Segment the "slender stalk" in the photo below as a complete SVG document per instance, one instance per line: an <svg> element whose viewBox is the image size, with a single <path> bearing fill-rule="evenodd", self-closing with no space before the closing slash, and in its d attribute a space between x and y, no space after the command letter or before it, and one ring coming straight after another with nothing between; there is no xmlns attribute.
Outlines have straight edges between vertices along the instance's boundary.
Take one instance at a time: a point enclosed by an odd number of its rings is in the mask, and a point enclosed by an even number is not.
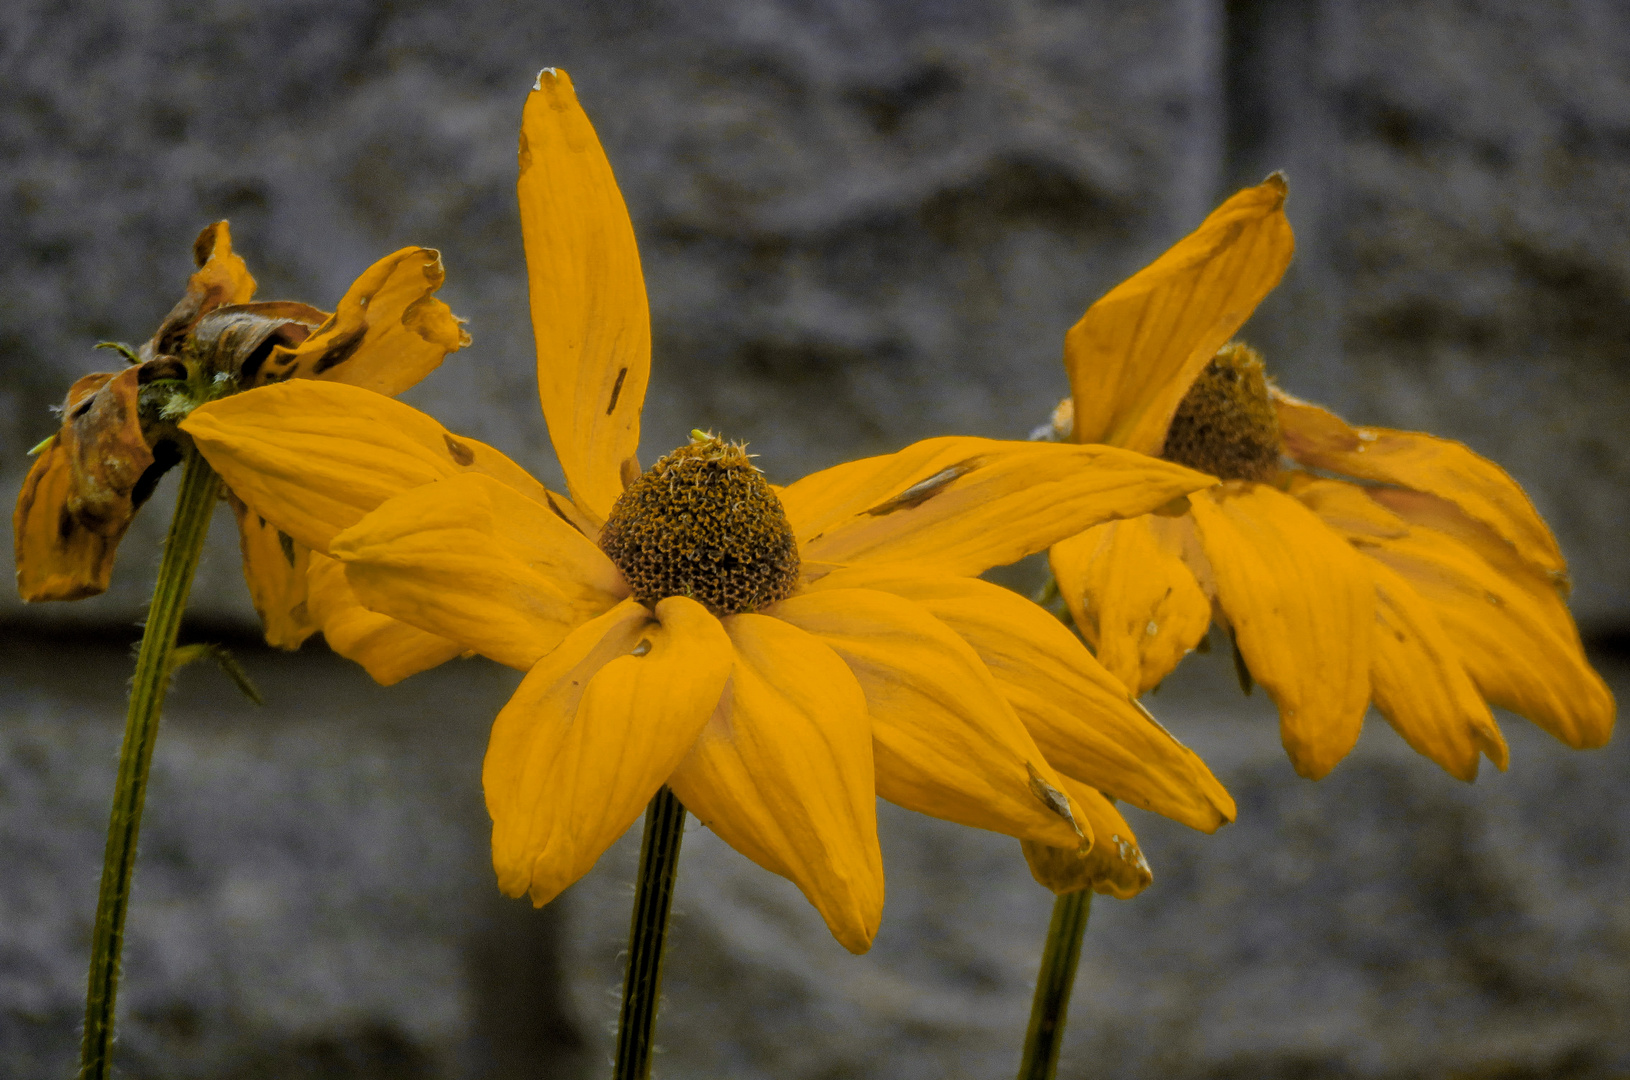
<svg viewBox="0 0 1630 1080"><path fill-rule="evenodd" d="M1018 1080L1053 1080L1057 1070L1070 996L1073 988L1090 909L1092 891L1085 889L1056 897L1033 999L1031 1014Z"/></svg>
<svg viewBox="0 0 1630 1080"><path fill-rule="evenodd" d="M660 994L664 941L676 878L686 810L665 785L650 802L645 819L634 907L631 920L628 962L625 974L613 1080L647 1080L651 1072L653 1038Z"/></svg>
<svg viewBox="0 0 1630 1080"><path fill-rule="evenodd" d="M219 478L203 457L189 446L173 516L138 655L113 799L93 936L80 1071L80 1080L108 1080L112 1070L111 1056L121 952L146 784L180 623L220 489Z"/></svg>

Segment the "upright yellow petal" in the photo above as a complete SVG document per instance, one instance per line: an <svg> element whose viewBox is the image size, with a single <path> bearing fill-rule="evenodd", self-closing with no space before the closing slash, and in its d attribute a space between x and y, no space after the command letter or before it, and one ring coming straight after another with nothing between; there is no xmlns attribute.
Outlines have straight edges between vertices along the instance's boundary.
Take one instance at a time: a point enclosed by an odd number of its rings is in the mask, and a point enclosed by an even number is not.
<svg viewBox="0 0 1630 1080"><path fill-rule="evenodd" d="M1091 824L1095 840L1087 852L1021 841L1022 847L1033 876L1040 883L1059 895L1089 889L1125 900L1136 895L1152 883L1152 873L1130 827L1106 796L1089 786L1066 778L1066 788L1073 804Z"/></svg>
<svg viewBox="0 0 1630 1080"><path fill-rule="evenodd" d="M1200 758L1159 725L1133 698L1124 685L1100 665L1073 634L1046 611L1011 591L978 579L924 575L911 567L842 568L818 580L811 590L860 588L884 591L917 603L971 646L1045 756L1060 773L1136 805L1209 833L1235 817L1235 803Z"/></svg>
<svg viewBox="0 0 1630 1080"><path fill-rule="evenodd" d="M1526 562L1557 581L1566 581L1566 566L1556 540L1519 485L1500 466L1457 442L1423 433L1368 427L1353 427L1325 409L1282 393L1274 394L1287 454L1305 466L1400 486L1448 500L1511 544Z"/></svg>
<svg viewBox="0 0 1630 1080"><path fill-rule="evenodd" d="M545 506L485 474L466 473L411 489L385 502L330 542L329 553L345 564L347 581L366 607L472 649L508 666L528 670L578 625L614 607L630 591L606 554Z"/></svg>
<svg viewBox="0 0 1630 1080"><path fill-rule="evenodd" d="M1197 229L1154 262L1094 303L1065 337L1064 360L1073 391L1075 442L1105 443L1153 454L1160 453L1171 419L1193 380L1278 282L1290 261L1294 245L1291 229L1283 213L1286 185L1277 173L1262 184L1238 192L1218 208Z"/></svg>
<svg viewBox="0 0 1630 1080"><path fill-rule="evenodd" d="M318 628L308 610L307 576L311 552L249 509L228 490L227 498L238 524L244 576L254 607L261 619L266 643L276 648L295 650Z"/></svg>
<svg viewBox="0 0 1630 1080"><path fill-rule="evenodd" d="M232 250L229 222L223 220L205 227L194 241L194 260L198 270L189 278L188 293L195 299L200 312L224 305L246 303L254 296L257 286L243 259Z"/></svg>
<svg viewBox="0 0 1630 1080"><path fill-rule="evenodd" d="M245 372L251 385L263 385L293 378L320 379L349 384L394 397L416 384L437 367L447 354L469 344L471 338L446 304L433 296L446 279L439 251L409 246L379 260L351 285L332 317L296 347L277 346L254 372Z"/></svg>
<svg viewBox="0 0 1630 1080"><path fill-rule="evenodd" d="M851 462L811 475L779 492L805 560L827 562L916 563L943 573L976 574L992 566L1010 563L1105 520L1142 514L1215 481L1184 467L1108 447L950 437L925 440L894 454Z"/></svg>
<svg viewBox="0 0 1630 1080"><path fill-rule="evenodd" d="M1059 789L1061 782L970 645L920 606L897 596L872 590L831 588L796 595L768 610L815 636L839 654L861 685L871 717L878 795L907 808L959 823L1061 846L1075 846L1082 842Z"/></svg>
<svg viewBox="0 0 1630 1080"><path fill-rule="evenodd" d="M722 839L760 865L793 881L821 914L833 936L853 953L869 949L880 921L884 897L883 869L876 831L873 761L866 701L854 677L832 651L791 624L765 615L741 614L725 619L735 659L729 690L670 783L683 804Z"/></svg>
<svg viewBox="0 0 1630 1080"><path fill-rule="evenodd" d="M1232 625L1238 646L1254 678L1266 688L1280 710L1282 742L1299 774L1319 779L1350 751L1358 737L1370 696L1369 676L1376 622L1376 599L1372 578L1356 551L1293 498L1265 485L1229 482L1192 499L1194 519L1215 578L1218 600Z"/></svg>
<svg viewBox="0 0 1630 1080"><path fill-rule="evenodd" d="M544 414L573 499L603 521L622 488L622 471L638 451L640 414L649 374L650 330L647 300L633 228L608 160L564 70L544 69L526 103L519 143L519 179L517 184L538 361L538 381Z"/></svg>
<svg viewBox="0 0 1630 1080"><path fill-rule="evenodd" d="M432 417L383 395L338 383L297 380L247 391L195 409L181 425L232 490L246 505L301 544L323 553L335 534L352 526L386 500L421 485L466 472L486 473L537 502L558 506L566 501L554 498L522 468L490 446L450 433Z"/></svg>
<svg viewBox="0 0 1630 1080"><path fill-rule="evenodd" d="M465 646L364 608L347 583L343 565L315 552L309 554L307 607L312 621L320 628L329 647L339 655L362 666L377 683L388 686L457 657L465 651Z"/></svg>
<svg viewBox="0 0 1630 1080"><path fill-rule="evenodd" d="M1211 605L1182 556L1184 541L1193 528L1186 519L1149 515L1103 524L1055 544L1049 551L1050 565L1077 627L1095 648L1098 661L1136 694L1157 686L1203 638L1211 622Z"/></svg>

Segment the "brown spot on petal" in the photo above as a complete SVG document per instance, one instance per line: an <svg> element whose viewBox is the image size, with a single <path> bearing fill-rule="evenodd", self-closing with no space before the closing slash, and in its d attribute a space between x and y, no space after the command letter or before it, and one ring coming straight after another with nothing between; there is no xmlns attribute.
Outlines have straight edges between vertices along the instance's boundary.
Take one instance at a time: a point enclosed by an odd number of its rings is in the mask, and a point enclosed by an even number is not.
<svg viewBox="0 0 1630 1080"><path fill-rule="evenodd" d="M898 495L865 511L868 516L880 516L900 510L915 508L942 491L951 483L981 466L987 460L982 456L969 459L946 468L928 478L909 487Z"/></svg>
<svg viewBox="0 0 1630 1080"><path fill-rule="evenodd" d="M450 435L444 433L444 439L449 453L454 462L461 466L469 466L474 464L475 459L473 451L466 445L456 440Z"/></svg>

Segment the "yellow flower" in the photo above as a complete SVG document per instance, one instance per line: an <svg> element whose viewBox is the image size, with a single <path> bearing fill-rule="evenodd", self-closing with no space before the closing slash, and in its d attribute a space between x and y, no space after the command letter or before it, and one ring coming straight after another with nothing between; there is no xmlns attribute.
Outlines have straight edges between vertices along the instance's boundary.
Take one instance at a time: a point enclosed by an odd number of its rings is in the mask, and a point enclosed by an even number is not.
<svg viewBox="0 0 1630 1080"><path fill-rule="evenodd" d="M414 385L470 339L457 318L433 295L445 278L437 251L407 247L375 263L350 287L333 315L297 302L251 302L257 284L233 248L225 221L205 227L193 245L197 268L184 296L123 372L88 375L69 389L60 430L43 445L20 493L14 519L18 588L25 601L74 600L102 593L109 584L117 545L162 474L181 458L175 422L192 398L298 378L346 383L393 396ZM447 659L458 649L360 608L340 578L328 574L316 588L307 583L312 554L247 509L229 489L226 496L238 521L245 577L270 645L293 649L321 627L339 652L366 660L374 650L353 643L356 624L413 641Z"/></svg>
<svg viewBox="0 0 1630 1080"><path fill-rule="evenodd" d="M1144 513L1209 482L1194 471L1117 449L944 437L823 471L782 489L768 484L742 449L702 433L644 472L634 459L650 360L649 317L633 230L606 158L564 72L543 71L523 113L518 184L543 409L571 497L554 494L501 454L394 400L353 387L305 382L258 390L197 409L183 427L251 507L300 543L333 557L366 606L529 673L493 727L483 775L500 888L545 904L587 871L665 784L727 844L798 885L846 948L865 951L877 930L883 897L875 798L972 826L1075 849L1098 823L1085 784L1208 829L1232 814L1232 803L1198 759L1153 723L1065 628L1035 605L973 576L1115 516Z"/></svg>
<svg viewBox="0 0 1630 1080"><path fill-rule="evenodd" d="M1283 214L1284 182L1276 176L1229 199L1192 234L1092 306L1066 337L1065 360L1073 391L1053 420L1057 436L1159 454L1221 477L1222 483L1189 498L1187 511L1100 525L1051 548L1051 565L1073 616L1105 665L1138 693L1157 685L1202 638L1214 617L1232 630L1242 663L1278 704L1284 748L1301 774L1321 778L1353 747L1370 701L1413 748L1463 780L1476 777L1480 751L1504 770L1508 752L1488 705L1522 714L1573 748L1601 746L1611 734L1615 709L1610 690L1587 662L1565 601L1566 568L1556 542L1519 486L1498 466L1458 443L1421 433L1350 426L1329 412L1283 393L1267 379L1260 356L1229 338L1279 279L1292 254L1292 236Z"/></svg>

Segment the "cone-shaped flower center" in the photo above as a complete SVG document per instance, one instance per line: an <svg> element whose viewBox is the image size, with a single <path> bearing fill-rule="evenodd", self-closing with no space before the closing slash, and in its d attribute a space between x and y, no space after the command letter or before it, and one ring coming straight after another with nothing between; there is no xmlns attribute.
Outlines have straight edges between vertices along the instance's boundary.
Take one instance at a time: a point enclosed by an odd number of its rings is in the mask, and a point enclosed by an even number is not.
<svg viewBox="0 0 1630 1080"><path fill-rule="evenodd" d="M1167 435L1161 457L1225 479L1261 481L1269 479L1277 469L1283 443L1275 409L1270 397L1263 359L1256 351L1238 341L1224 346L1198 376L1179 405Z"/></svg>
<svg viewBox="0 0 1630 1080"><path fill-rule="evenodd" d="M791 595L800 567L797 543L779 499L740 445L731 445L711 436L698 436L692 444L675 450L633 481L615 503L600 538L601 547L622 572L636 598L647 605L675 595L694 598L718 616L752 611Z"/></svg>

